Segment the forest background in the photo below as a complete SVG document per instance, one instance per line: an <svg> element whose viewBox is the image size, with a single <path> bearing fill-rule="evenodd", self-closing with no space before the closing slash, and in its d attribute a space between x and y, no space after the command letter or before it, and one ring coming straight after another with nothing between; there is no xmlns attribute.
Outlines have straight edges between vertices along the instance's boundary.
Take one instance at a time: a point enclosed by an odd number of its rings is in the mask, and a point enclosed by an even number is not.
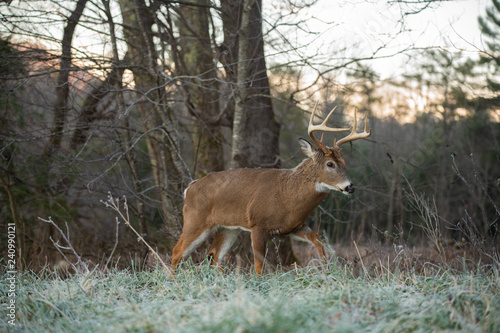
<svg viewBox="0 0 500 333"><path fill-rule="evenodd" d="M340 256L350 256L341 250L356 247L355 256L366 258L381 249L412 248L414 261L462 261L466 258L489 265L499 263L500 123L498 67L500 63L500 2L491 0L477 20L484 40L467 51L453 47L423 47L412 42L401 48L391 48L391 41L407 32L407 20L441 5L441 1L388 1L383 4L398 15L392 24L371 21L374 41L368 49L365 42L371 36L344 37L342 32L348 23L320 21L313 15L319 1L201 0L186 1L136 0L10 1L0 3L0 229L7 230L7 223L15 223L20 267L39 268L58 264L64 256L75 259L59 230L47 221L50 217L70 239L71 245L84 259L97 264L113 252L113 260L126 267L132 263L142 266L148 251L130 230L116 221L116 212L103 205L109 193L118 198L127 198L131 225L167 259L182 229L182 193L191 181L214 171L237 167L292 168L303 160L297 139L305 136L310 113L316 103L323 115L337 106L331 124L349 128L355 108L360 116L367 116L373 136L344 148L350 176L357 188L355 196L330 195L307 221ZM277 263L286 265L299 257L285 255L298 246L283 238L269 245ZM371 67L378 59L397 59L405 61L398 75L384 78ZM249 258L248 235L244 235L232 252ZM0 242L4 259L7 253L7 232L0 232ZM336 1L327 8L333 11L349 2ZM333 34L338 43L321 42ZM197 254L201 258L207 250L202 248Z"/></svg>

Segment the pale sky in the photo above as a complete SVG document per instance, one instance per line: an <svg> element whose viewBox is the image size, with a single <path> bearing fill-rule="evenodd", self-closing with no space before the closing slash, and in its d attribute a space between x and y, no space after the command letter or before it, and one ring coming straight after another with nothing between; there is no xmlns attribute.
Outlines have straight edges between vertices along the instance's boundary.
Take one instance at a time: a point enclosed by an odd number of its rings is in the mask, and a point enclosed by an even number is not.
<svg viewBox="0 0 500 333"><path fill-rule="evenodd" d="M384 45L377 55L384 56L394 54L411 46L418 47L442 47L453 51L464 50L472 56L477 54L477 47L482 48L482 43L477 19L479 15L484 16L486 6L490 6L491 0L459 0L439 2L430 6L418 14L407 15L402 22L402 13L421 8L421 4L412 7L395 3L389 4L385 1L365 0L321 0L309 9L301 11L299 17L304 17L306 21L299 23L299 29L293 26L279 28L280 32L288 38L300 50L289 52L273 59L273 52L279 54L281 45L273 50L268 46L267 54L271 61L280 62L279 58L288 56L290 60L295 54L308 55L320 52L316 57L318 63L327 66L337 64L342 57L349 58L369 55ZM400 73L404 70L406 57L399 56L368 62L384 78ZM288 11L281 0L263 0L264 17L268 19L268 25L274 23L279 14ZM312 35L301 31L303 29L318 33ZM296 17L291 16L288 23L293 24ZM339 54L339 49L345 50Z"/></svg>
<svg viewBox="0 0 500 333"><path fill-rule="evenodd" d="M370 53L387 42L387 47L380 54L391 54L410 46L414 45L418 47L442 47L454 51L463 50L470 52L472 57L476 51L476 47L482 47L480 32L477 20L479 15L484 16L486 6L490 6L491 1L481 0L463 0L447 1L434 4L420 13L406 16L404 20L404 32L399 33L402 27L401 20L401 13L410 9L416 9L421 7L408 8L407 4L403 9L399 4L387 5L385 1L370 1L358 0L348 1L344 6L334 6L337 1L321 0L314 14L322 20L334 20L340 23L339 28L334 35L341 34L345 35L346 43L358 41L362 52ZM401 57L373 61L372 66L384 76L389 76L400 68L399 62L404 61Z"/></svg>

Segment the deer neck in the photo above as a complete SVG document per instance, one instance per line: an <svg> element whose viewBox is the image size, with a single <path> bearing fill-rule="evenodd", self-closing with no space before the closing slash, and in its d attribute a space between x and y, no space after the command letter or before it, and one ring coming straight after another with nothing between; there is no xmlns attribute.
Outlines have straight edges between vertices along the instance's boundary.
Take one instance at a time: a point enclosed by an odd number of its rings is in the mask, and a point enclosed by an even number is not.
<svg viewBox="0 0 500 333"><path fill-rule="evenodd" d="M309 158L293 169L289 175L285 186L285 190L289 198L293 198L292 202L296 209L312 212L313 209L321 203L321 201L327 197L328 193L322 192L318 192L316 188L316 184L318 180L316 176L312 165L314 162Z"/></svg>

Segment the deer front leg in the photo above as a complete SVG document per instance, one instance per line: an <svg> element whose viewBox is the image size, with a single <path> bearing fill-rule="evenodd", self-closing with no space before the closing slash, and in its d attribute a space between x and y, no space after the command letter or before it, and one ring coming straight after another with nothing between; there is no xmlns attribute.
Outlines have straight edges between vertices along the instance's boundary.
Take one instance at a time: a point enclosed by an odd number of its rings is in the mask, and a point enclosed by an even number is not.
<svg viewBox="0 0 500 333"><path fill-rule="evenodd" d="M305 241L313 244L315 247L317 251L320 258L321 259L326 259L323 245L321 239L318 234L311 229L307 226L305 226L295 231L291 234L292 237L302 241Z"/></svg>
<svg viewBox="0 0 500 333"><path fill-rule="evenodd" d="M266 251L266 245L269 238L268 233L265 231L254 227L251 231L251 239L252 247L254 255L254 261L256 273L259 275L261 275L263 264L265 259Z"/></svg>

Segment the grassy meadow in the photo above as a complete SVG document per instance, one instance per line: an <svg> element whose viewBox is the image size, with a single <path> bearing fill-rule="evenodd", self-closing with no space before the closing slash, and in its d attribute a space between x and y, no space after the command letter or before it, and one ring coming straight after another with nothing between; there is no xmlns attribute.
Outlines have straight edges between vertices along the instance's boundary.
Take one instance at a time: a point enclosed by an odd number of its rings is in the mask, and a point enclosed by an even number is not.
<svg viewBox="0 0 500 333"><path fill-rule="evenodd" d="M277 269L260 277L246 270L230 269L224 272L209 266L206 262L199 264L185 263L174 278L160 266L150 270L113 270L105 273L97 269L87 274L76 274L64 277L54 272L19 273L15 327L9 325L3 307L0 325L0 331L25 332L447 332L500 332L500 282L498 269L482 270L456 270L429 265L427 273L394 270L369 274L357 273L348 263L335 259L324 266L310 266L288 270ZM7 298L6 291L2 288L2 304Z"/></svg>

